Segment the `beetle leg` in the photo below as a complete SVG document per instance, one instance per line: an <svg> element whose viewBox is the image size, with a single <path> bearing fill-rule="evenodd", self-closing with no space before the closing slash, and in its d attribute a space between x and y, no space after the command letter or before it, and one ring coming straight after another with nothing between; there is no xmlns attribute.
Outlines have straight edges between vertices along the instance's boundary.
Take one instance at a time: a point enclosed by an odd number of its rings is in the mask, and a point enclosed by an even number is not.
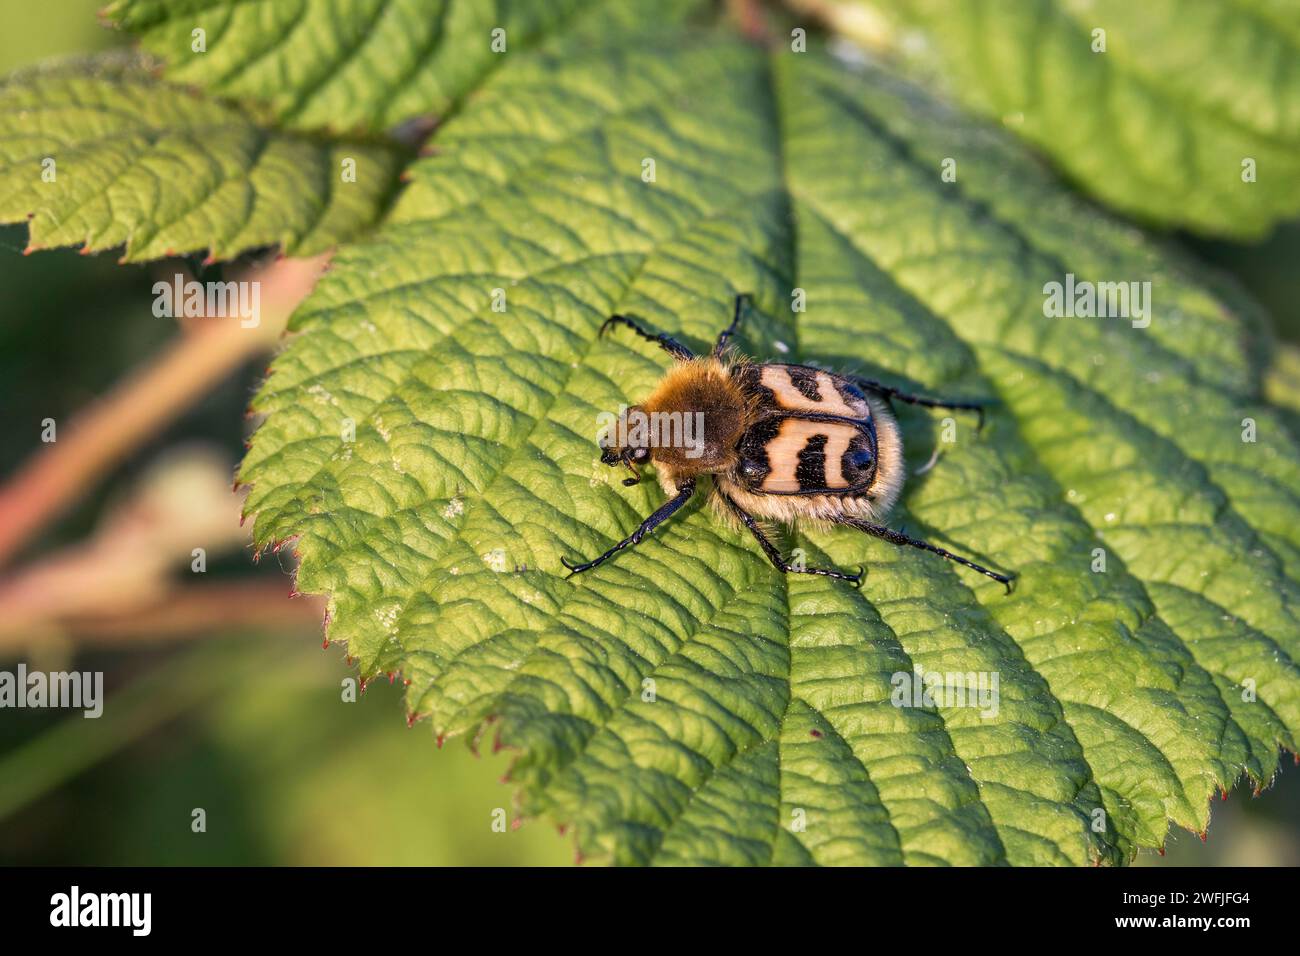
<svg viewBox="0 0 1300 956"><path fill-rule="evenodd" d="M695 490L696 481L693 477L685 480L678 486L676 495L644 520L634 533L593 560L583 563L570 562L567 558L561 557L561 562L570 572L569 577L596 567L626 548L637 545L647 535L689 501Z"/></svg>
<svg viewBox="0 0 1300 956"><path fill-rule="evenodd" d="M931 552L981 573L1003 584L1008 594L1011 593L1013 576L998 573L944 549L919 539L912 538L901 532L877 525L859 518L839 518L836 523L855 528L899 546L908 546Z"/></svg>
<svg viewBox="0 0 1300 956"><path fill-rule="evenodd" d="M733 318L729 326L720 333L713 351L714 358L720 357L724 350L730 337L736 332L743 314L744 306L752 303L752 296L748 293L742 293L735 296Z"/></svg>
<svg viewBox="0 0 1300 956"><path fill-rule="evenodd" d="M687 347L671 337L665 334L651 332L642 326L636 320L624 315L616 314L609 317L602 325L598 334L602 337L609 327L613 325L625 325L642 337L657 344L679 361L692 361L696 356Z"/></svg>
<svg viewBox="0 0 1300 956"><path fill-rule="evenodd" d="M755 518L747 513L732 499L724 493L719 492L728 505L751 532L770 561L777 569L785 573L799 573L820 575L850 582L860 588L866 568L860 568L858 574L848 574L837 570L818 568L796 567L785 560L778 549L768 538Z"/></svg>
<svg viewBox="0 0 1300 956"><path fill-rule="evenodd" d="M973 411L978 415L977 431L981 430L984 424L984 409L988 402L964 402L934 399L905 392L893 387L868 379L857 376L846 376L859 385L891 399L897 399L906 403L926 407Z"/></svg>

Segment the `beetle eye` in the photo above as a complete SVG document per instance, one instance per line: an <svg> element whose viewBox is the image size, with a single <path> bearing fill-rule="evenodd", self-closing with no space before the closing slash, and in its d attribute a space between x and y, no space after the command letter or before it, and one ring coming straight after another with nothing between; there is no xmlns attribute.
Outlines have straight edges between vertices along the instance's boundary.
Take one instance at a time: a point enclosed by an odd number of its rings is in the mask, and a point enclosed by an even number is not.
<svg viewBox="0 0 1300 956"><path fill-rule="evenodd" d="M639 462L643 462L648 459L649 455L648 449L644 447L637 447L633 454L634 459Z"/></svg>

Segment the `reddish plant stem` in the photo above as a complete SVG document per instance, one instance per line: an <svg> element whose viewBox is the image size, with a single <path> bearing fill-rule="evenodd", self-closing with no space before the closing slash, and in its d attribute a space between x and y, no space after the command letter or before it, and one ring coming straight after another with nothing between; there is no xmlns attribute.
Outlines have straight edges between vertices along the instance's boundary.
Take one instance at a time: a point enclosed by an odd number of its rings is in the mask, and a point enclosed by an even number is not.
<svg viewBox="0 0 1300 956"><path fill-rule="evenodd" d="M36 533L97 482L99 478L252 357L273 348L293 307L307 294L321 270L325 257L307 260L280 259L261 271L240 278L262 282L263 317L258 326L244 329L236 318L214 318L192 323L163 352L120 382L108 395L89 406L58 431L57 440L44 446L25 462L0 491L0 568L9 562Z"/></svg>

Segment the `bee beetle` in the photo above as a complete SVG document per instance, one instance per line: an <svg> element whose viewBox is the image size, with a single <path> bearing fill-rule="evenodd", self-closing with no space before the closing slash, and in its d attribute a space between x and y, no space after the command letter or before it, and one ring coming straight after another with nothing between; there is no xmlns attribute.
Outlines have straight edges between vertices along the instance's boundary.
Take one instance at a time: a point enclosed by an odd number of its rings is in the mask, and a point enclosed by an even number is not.
<svg viewBox="0 0 1300 956"><path fill-rule="evenodd" d="M982 403L937 400L910 394L872 380L801 365L751 361L727 348L751 296L736 296L732 321L720 334L710 355L701 358L670 336L650 332L629 316L614 314L601 327L600 334L619 324L662 347L677 360L648 398L627 412L643 421L698 421L696 440L688 447L681 441L655 441L663 432L652 427L601 436L603 464L628 467L632 475L622 483L629 486L640 482L639 466L651 461L669 500L641 523L633 534L594 559L580 563L560 558L570 577L596 567L626 548L634 546L692 499L701 475L713 476L711 503L722 518L736 518L751 532L772 564L782 572L821 575L860 586L865 568L855 573L790 564L768 537L759 521L852 527L896 545L924 549L1002 582L1010 594L1012 579L944 549L873 522L888 513L903 487L902 437L890 403L893 399L921 406L974 411L983 425Z"/></svg>

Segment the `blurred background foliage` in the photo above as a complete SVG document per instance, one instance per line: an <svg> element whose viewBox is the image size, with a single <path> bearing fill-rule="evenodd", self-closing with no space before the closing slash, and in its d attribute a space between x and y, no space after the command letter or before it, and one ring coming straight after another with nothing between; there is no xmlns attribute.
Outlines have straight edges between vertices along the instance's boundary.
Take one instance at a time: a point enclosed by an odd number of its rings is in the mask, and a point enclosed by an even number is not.
<svg viewBox="0 0 1300 956"><path fill-rule="evenodd" d="M305 598L292 599L289 557L271 555L254 565L243 533L212 547L204 582L219 599L183 605L162 592L145 615L37 623L0 639L0 669L25 658L33 668L103 670L108 705L98 721L54 710L0 710L0 864L82 864L563 865L573 862L570 842L543 823L515 827L508 788L500 784L508 754L474 755L459 739L438 750L425 726L404 729L400 689L377 681L353 703L343 701L344 681L353 676L337 646L321 650L320 606ZM112 255L84 257L67 250L24 257L25 227L0 228L0 402L6 427L0 437L0 475L9 475L39 447L42 418L64 422L179 335L174 320L156 318L151 311L155 267L119 266ZM243 412L266 362L248 362L114 468L0 574L53 555L77 556L96 549L96 530L132 527L146 547L161 514L175 525L175 502L201 502L223 523L234 498L227 490L249 426ZM1287 766L1261 800L1244 783L1216 807L1207 842L1185 831L1172 832L1166 856L1143 855L1139 864L1300 865L1300 771ZM1172 237L1243 285L1269 310L1282 337L1300 343L1300 225L1290 224L1257 246ZM106 49L122 39L95 22L96 0L48 0L40 4L7 3L0 17L0 74L51 56ZM188 575L189 548L167 558L173 582ZM191 832L193 809L206 811L206 833ZM498 808L510 819L504 834L491 828Z"/></svg>

